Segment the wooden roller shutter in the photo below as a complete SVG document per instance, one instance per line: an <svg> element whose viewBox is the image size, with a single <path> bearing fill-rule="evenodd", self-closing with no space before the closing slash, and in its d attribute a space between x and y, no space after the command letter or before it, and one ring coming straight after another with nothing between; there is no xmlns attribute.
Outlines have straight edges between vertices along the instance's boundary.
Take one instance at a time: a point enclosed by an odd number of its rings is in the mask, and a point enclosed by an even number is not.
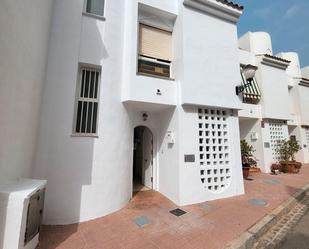
<svg viewBox="0 0 309 249"><path fill-rule="evenodd" d="M160 59L168 61L172 61L172 33L170 32L159 29L152 27L146 25L140 24L139 37L139 55L145 56L153 58Z"/></svg>

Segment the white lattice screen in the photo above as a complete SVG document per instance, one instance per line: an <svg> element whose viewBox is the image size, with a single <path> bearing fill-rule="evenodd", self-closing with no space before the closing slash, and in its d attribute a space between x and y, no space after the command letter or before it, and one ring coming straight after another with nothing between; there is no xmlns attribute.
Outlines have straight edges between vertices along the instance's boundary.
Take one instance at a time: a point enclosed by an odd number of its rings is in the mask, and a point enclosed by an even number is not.
<svg viewBox="0 0 309 249"><path fill-rule="evenodd" d="M227 111L216 109L200 109L198 111L199 144L199 153L200 171L201 181L208 190L216 193L221 191L230 185L231 179L230 154L229 142L228 125L227 119L228 119Z"/></svg>
<svg viewBox="0 0 309 249"><path fill-rule="evenodd" d="M270 136L270 140L272 152L272 156L274 161L276 161L276 162L281 160L280 155L278 151L279 143L282 139L283 140L288 138L285 136L284 130L285 122L281 120L270 120L269 122Z"/></svg>

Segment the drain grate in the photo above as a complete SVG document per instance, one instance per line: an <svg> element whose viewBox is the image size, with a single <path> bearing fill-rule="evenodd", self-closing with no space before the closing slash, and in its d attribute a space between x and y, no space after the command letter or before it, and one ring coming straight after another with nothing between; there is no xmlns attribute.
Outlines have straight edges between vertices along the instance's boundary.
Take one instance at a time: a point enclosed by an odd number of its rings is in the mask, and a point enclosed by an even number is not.
<svg viewBox="0 0 309 249"><path fill-rule="evenodd" d="M140 227L150 224L150 221L147 216L141 216L139 217L138 217L133 220L135 224L139 226Z"/></svg>
<svg viewBox="0 0 309 249"><path fill-rule="evenodd" d="M178 209L171 210L170 213L178 217L183 215L187 213L187 212L181 209L177 208Z"/></svg>
<svg viewBox="0 0 309 249"><path fill-rule="evenodd" d="M269 203L268 202L262 199L256 199L254 198L247 201L252 205L259 206L265 206Z"/></svg>

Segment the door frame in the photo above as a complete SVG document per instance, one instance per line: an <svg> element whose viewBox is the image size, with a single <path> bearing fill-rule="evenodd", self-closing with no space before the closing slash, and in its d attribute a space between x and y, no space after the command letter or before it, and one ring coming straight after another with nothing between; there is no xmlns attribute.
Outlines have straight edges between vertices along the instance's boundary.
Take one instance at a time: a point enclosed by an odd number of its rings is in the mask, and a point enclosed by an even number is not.
<svg viewBox="0 0 309 249"><path fill-rule="evenodd" d="M153 179L152 184L152 189L157 191L158 189L158 167L159 169L158 164L159 160L158 159L158 154L159 148L158 150L157 134L155 131L155 129L147 124L147 125L140 123L141 124L134 125L132 132L132 151L131 170L131 185L133 189L133 163L134 137L134 130L139 127L143 127L148 128L151 133L152 133L153 143L153 156L152 175ZM133 196L133 191L131 191L132 193Z"/></svg>

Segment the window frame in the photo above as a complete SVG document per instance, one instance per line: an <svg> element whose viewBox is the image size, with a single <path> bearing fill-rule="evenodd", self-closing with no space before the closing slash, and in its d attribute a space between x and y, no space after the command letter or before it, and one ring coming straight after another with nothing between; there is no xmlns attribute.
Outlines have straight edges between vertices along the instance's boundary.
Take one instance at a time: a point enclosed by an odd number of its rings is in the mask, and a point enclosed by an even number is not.
<svg viewBox="0 0 309 249"><path fill-rule="evenodd" d="M99 137L98 131L99 123L100 98L101 80L101 75L102 71L101 66L96 65L84 64L79 64L78 69L78 74L76 86L76 91L74 105L74 111L73 124L71 137L92 137L96 138ZM84 102L88 102L97 103L97 109L95 133L80 132L76 132L76 128L78 115L78 105L79 101ZM83 70L93 71L98 72L98 84L97 93L97 97L94 101L94 98L89 98L81 97L81 93L82 79Z"/></svg>
<svg viewBox="0 0 309 249"><path fill-rule="evenodd" d="M92 1L90 0L84 0L83 9L83 15L91 17L98 19L100 19L104 21L106 20L105 16L106 8L106 1L108 0L104 0L103 12L102 15L100 15L93 13L87 11L87 7L88 1Z"/></svg>
<svg viewBox="0 0 309 249"><path fill-rule="evenodd" d="M173 36L173 32L172 31L159 28L154 25L152 25L146 24L142 22L138 22L137 29L138 30L137 35L137 47L136 74L139 75L144 76L157 78L167 80L174 80L173 75L173 69L172 64L173 66L173 61L167 61L157 58L147 56L140 54L140 48L141 44L140 37L140 31L141 25L147 26L156 29L168 32L172 33L171 34L171 36ZM140 60L144 60L150 62L156 63L157 64L168 65L169 67L169 77L164 76L160 76L155 74L141 72L139 69L139 62ZM173 47L171 47L172 53L173 55ZM173 41L173 39L170 40Z"/></svg>

